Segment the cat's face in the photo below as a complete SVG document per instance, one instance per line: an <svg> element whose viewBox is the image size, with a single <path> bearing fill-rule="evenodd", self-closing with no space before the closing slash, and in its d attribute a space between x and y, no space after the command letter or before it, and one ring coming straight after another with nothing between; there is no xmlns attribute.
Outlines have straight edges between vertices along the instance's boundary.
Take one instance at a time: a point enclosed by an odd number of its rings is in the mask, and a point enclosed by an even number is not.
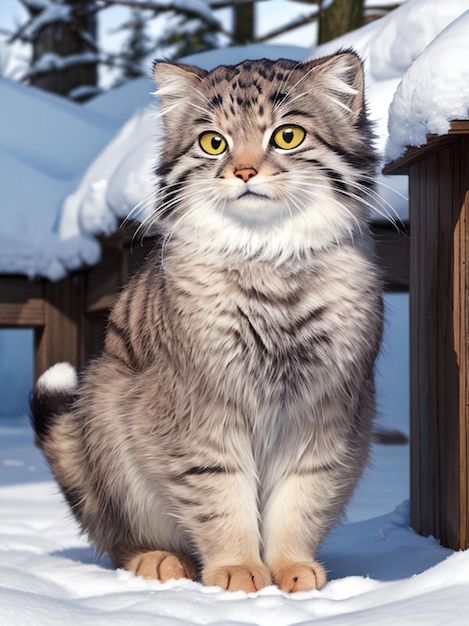
<svg viewBox="0 0 469 626"><path fill-rule="evenodd" d="M288 246L320 248L359 227L364 215L361 197L370 187L375 159L363 102L363 76L360 60L352 53L343 53L325 59L299 64L292 61L246 61L236 66L221 66L209 73L194 67L165 63L156 64L155 69L165 134L159 167L161 202L155 214L187 236L208 237L226 247L233 247L236 243L252 251L274 245L278 248L290 238Z"/></svg>

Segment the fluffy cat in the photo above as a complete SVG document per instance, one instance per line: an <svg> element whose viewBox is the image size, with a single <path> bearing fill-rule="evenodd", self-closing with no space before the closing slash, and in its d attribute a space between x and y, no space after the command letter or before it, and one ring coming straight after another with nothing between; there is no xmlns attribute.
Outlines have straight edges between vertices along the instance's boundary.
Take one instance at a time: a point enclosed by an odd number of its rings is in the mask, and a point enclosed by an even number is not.
<svg viewBox="0 0 469 626"><path fill-rule="evenodd" d="M365 112L361 61L348 51L308 62L256 60L206 71L190 66L158 61L154 67L165 133L158 168L159 190L150 226L159 241L147 262L121 293L111 313L103 354L88 366L79 381L71 365L59 364L47 371L36 384L31 405L36 437L77 520L99 551L107 551L116 566L159 581L188 576L230 590L254 591L274 583L287 592L323 587L326 571L314 558L319 543L341 514L366 464L375 410L373 368L382 333L381 283L374 264L368 217L376 161L371 128Z"/></svg>

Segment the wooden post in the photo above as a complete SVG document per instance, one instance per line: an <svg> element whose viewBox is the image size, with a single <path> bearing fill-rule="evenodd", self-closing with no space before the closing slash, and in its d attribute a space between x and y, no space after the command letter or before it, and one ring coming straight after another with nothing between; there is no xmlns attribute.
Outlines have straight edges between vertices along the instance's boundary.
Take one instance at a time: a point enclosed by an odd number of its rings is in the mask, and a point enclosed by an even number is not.
<svg viewBox="0 0 469 626"><path fill-rule="evenodd" d="M469 278L468 263L469 241L469 122L453 122L448 134L441 137L430 136L426 145L418 149L409 149L401 159L387 166L384 174L409 174L409 206L411 231L410 272L411 467L411 524L420 534L437 536L445 546L455 549L469 548L469 371Z"/></svg>
<svg viewBox="0 0 469 626"><path fill-rule="evenodd" d="M44 325L36 330L35 337L35 373L36 377L52 365L61 361L66 361L77 367L81 366L84 361L83 327L84 311L84 287L85 281L83 272L68 277L58 282L44 282Z"/></svg>

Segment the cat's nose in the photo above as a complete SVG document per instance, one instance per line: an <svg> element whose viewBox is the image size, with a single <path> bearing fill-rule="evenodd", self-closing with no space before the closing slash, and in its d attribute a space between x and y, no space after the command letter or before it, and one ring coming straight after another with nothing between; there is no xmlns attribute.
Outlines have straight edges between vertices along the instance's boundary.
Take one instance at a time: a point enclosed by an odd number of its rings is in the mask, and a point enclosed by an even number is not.
<svg viewBox="0 0 469 626"><path fill-rule="evenodd" d="M235 169L234 172L235 177L241 179L246 183L252 178L257 175L257 171L254 167L250 166L242 166Z"/></svg>

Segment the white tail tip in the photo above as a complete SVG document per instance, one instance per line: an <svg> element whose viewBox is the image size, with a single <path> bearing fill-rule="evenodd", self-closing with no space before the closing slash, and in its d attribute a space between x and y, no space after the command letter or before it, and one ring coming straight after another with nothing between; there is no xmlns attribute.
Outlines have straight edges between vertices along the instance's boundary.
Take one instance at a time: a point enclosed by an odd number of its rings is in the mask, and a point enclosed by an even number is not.
<svg viewBox="0 0 469 626"><path fill-rule="evenodd" d="M45 391L73 391L78 386L78 380L75 368L70 364L66 362L61 362L52 366L41 375L38 380L36 386L38 390Z"/></svg>

